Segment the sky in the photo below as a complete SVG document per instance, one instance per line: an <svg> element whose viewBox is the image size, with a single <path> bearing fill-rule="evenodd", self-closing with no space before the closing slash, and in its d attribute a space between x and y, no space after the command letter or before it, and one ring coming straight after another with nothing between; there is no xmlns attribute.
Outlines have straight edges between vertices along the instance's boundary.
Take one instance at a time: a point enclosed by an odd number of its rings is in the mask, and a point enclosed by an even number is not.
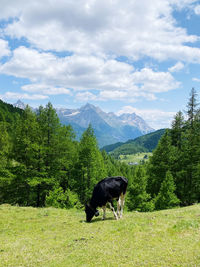
<svg viewBox="0 0 200 267"><path fill-rule="evenodd" d="M63 107L68 108L79 108L88 102L99 107L106 112L113 112L117 114L128 113L135 113L143 118L154 129L169 127L174 116L178 111L185 111L190 92L193 86L199 94L200 80L200 1L190 0L86 0L0 0L0 99L8 103L14 104L19 99L30 106L35 107L51 102L55 108Z"/></svg>

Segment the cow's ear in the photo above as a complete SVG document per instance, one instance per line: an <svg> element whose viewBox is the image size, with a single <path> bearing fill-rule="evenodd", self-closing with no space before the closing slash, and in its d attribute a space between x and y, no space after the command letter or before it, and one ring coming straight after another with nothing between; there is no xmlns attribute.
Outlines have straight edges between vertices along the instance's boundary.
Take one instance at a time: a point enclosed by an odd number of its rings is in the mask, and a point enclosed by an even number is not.
<svg viewBox="0 0 200 267"><path fill-rule="evenodd" d="M99 217L99 213L98 209L95 213L96 218L98 215Z"/></svg>

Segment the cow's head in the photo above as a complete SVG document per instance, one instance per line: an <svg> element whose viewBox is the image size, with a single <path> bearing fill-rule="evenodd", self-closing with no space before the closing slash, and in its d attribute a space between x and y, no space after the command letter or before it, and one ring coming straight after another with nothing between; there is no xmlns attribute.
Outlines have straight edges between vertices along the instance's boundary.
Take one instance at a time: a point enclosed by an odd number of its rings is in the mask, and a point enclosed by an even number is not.
<svg viewBox="0 0 200 267"><path fill-rule="evenodd" d="M99 216L99 211L97 209L93 209L90 205L86 204L85 206L86 220L88 222L90 222L95 214L96 217L97 216Z"/></svg>

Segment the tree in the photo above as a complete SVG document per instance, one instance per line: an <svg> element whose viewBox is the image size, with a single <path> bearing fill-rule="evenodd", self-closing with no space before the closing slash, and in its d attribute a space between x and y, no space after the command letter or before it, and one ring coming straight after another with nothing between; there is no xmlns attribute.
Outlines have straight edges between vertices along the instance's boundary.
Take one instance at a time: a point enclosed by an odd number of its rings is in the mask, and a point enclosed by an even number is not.
<svg viewBox="0 0 200 267"><path fill-rule="evenodd" d="M68 202L71 194L71 191L75 188L76 182L76 178L74 177L75 167L76 163L77 165L78 157L78 143L75 139L75 135L71 126L62 126L59 130L59 141L58 143L59 157L58 163L59 167L59 173L57 181L57 187L61 187L65 194L68 198Z"/></svg>
<svg viewBox="0 0 200 267"><path fill-rule="evenodd" d="M172 141L172 145L176 147L178 147L178 149L181 149L182 138L182 134L184 129L183 128L185 125L184 117L182 112L180 110L175 116L173 121L172 124L172 128L170 132Z"/></svg>
<svg viewBox="0 0 200 267"><path fill-rule="evenodd" d="M198 108L197 94L194 88L192 88L187 106L187 113L188 117L186 122L186 126L184 132L182 146L182 168L180 172L183 178L183 188L182 201L185 205L189 205L196 201L197 201L197 187L199 187L200 182L197 178L196 173L197 167L199 163L200 154L199 153L200 131L199 111Z"/></svg>
<svg viewBox="0 0 200 267"><path fill-rule="evenodd" d="M6 123L4 122L0 122L0 204L5 202L9 203L10 202L12 197L10 194L11 186L10 186L14 177L10 171L9 164L10 164L10 160L9 159L10 155L11 144L9 136L7 130Z"/></svg>
<svg viewBox="0 0 200 267"><path fill-rule="evenodd" d="M16 200L18 204L29 205L35 205L35 199L33 189L33 185L37 184L40 174L38 170L39 158L38 154L40 153L39 140L39 126L37 122L36 114L27 106L22 116L18 121L16 125L14 141L13 152L13 158L16 162L13 167L13 171L16 176L16 179L12 187L15 188Z"/></svg>
<svg viewBox="0 0 200 267"><path fill-rule="evenodd" d="M161 187L159 192L155 200L155 205L156 209L160 210L161 209L167 209L172 208L179 205L180 201L175 194L175 186L174 182L173 177L170 171L167 171L166 176L161 185Z"/></svg>
<svg viewBox="0 0 200 267"><path fill-rule="evenodd" d="M46 206L51 206L57 208L71 208L80 206L80 205L77 194L73 192L68 189L65 191L60 187L55 187L53 190L49 191L48 196L47 194L46 200L45 202Z"/></svg>
<svg viewBox="0 0 200 267"><path fill-rule="evenodd" d="M82 203L89 199L90 196L95 184L105 176L106 172L102 155L99 150L98 147L96 138L94 134L94 130L93 130L91 125L89 125L85 132L83 134L80 141L79 154L79 159L78 163L79 175L80 178L78 183L80 199Z"/></svg>
<svg viewBox="0 0 200 267"><path fill-rule="evenodd" d="M29 204L30 189L27 182L28 176L28 171L27 167L31 161L30 157L32 157L29 145L31 143L29 134L33 134L29 130L30 125L28 125L28 120L31 110L27 107L22 116L23 119L18 118L15 124L15 133L13 136L13 143L12 150L10 156L12 159L10 166L10 171L14 174L14 178L10 186L10 193L11 197L9 202L13 200L12 204L17 203L21 205L25 205ZM32 122L32 116L30 120Z"/></svg>
<svg viewBox="0 0 200 267"><path fill-rule="evenodd" d="M148 171L147 170L148 176L148 181L147 190L152 196L153 197L158 194L159 190L167 171L171 168L172 164L173 156L172 158L173 153L173 149L171 145L171 138L168 131L167 130L160 140L157 147L156 148L153 153L152 157L150 157L149 163L147 167Z"/></svg>
<svg viewBox="0 0 200 267"><path fill-rule="evenodd" d="M187 107L188 108L187 111L188 120L187 120L191 128L193 128L193 124L197 114L199 102L198 104L197 99L197 93L195 89L193 87L190 93L190 97L188 102Z"/></svg>
<svg viewBox="0 0 200 267"><path fill-rule="evenodd" d="M137 166L135 172L132 183L129 186L128 190L127 205L129 210L148 211L152 211L154 208L154 204L149 200L151 199L150 194L149 195L146 191L147 183L147 179L146 172L144 166Z"/></svg>
<svg viewBox="0 0 200 267"><path fill-rule="evenodd" d="M43 152L45 167L49 177L55 177L58 172L58 162L60 153L59 152L59 131L61 127L61 125L58 117L55 110L52 105L51 103L48 103L45 108L41 107L39 107L38 116L37 115L37 120L39 124L40 130L39 135L40 133L40 144L43 148Z"/></svg>

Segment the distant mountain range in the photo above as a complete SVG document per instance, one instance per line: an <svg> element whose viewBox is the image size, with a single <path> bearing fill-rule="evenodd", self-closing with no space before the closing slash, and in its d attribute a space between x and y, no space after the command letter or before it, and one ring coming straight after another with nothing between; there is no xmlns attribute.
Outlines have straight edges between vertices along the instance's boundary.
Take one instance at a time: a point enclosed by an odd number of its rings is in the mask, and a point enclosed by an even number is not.
<svg viewBox="0 0 200 267"><path fill-rule="evenodd" d="M62 124L66 125L70 124L73 128L76 133L78 140L82 134L90 123L93 128L98 141L99 146L101 147L119 142L125 142L130 139L133 139L140 136L154 131L143 119L134 113L130 114L123 114L118 116L113 113L107 113L101 110L100 108L90 104L87 104L78 109L71 109L63 108L55 109ZM24 109L26 105L22 101L18 100L14 106L19 108Z"/></svg>
<svg viewBox="0 0 200 267"><path fill-rule="evenodd" d="M78 134L80 136L85 129L91 124L93 128L98 141L100 147L118 142L124 142L130 139L133 139L137 137L149 133L155 130L149 127L145 121L134 113L132 114L123 114L118 116L113 113L107 113L101 110L100 108L90 104L87 104L79 109L57 109L57 113L60 120L64 125L71 124L74 129Z"/></svg>

